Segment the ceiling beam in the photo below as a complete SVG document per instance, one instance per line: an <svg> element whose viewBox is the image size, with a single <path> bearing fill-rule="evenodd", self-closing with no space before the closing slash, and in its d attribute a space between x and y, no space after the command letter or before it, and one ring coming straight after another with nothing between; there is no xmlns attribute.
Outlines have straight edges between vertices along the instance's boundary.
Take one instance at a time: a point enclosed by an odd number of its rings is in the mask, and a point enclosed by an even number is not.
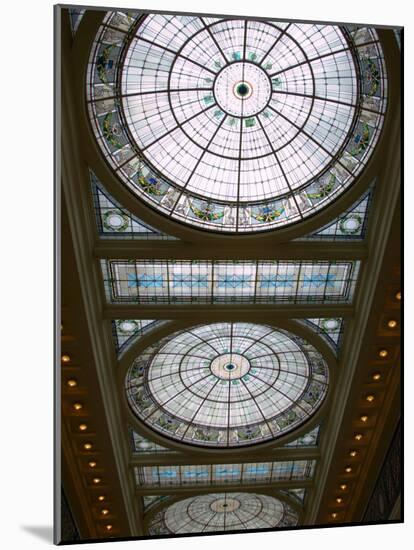
<svg viewBox="0 0 414 550"><path fill-rule="evenodd" d="M257 244L246 244L235 242L230 246L224 244L219 246L215 245L205 245L201 247L197 244L170 240L166 241L149 240L145 241L134 240L128 241L100 239L94 247L94 253L97 258L114 259L175 259L184 260L188 259L229 260L317 260L362 260L367 258L367 248L364 243L352 242L328 242L300 241L282 244L272 247L257 247Z"/></svg>
<svg viewBox="0 0 414 550"><path fill-rule="evenodd" d="M310 488L313 486L313 482L308 480L304 481L283 481L264 484L249 484L245 483L229 484L218 484L214 483L207 485L169 486L159 486L161 487L146 486L136 487L136 494L141 496L150 495L159 495L178 494L182 495L191 494L196 491L199 494L205 494L215 492L229 492L233 491L238 492L258 492L281 489Z"/></svg>
<svg viewBox="0 0 414 550"><path fill-rule="evenodd" d="M221 305L214 304L172 305L156 304L152 305L116 304L108 304L104 306L103 317L110 320L119 319L169 319L198 321L228 321L271 322L276 319L341 317L345 318L354 317L354 307L349 304L276 304Z"/></svg>
<svg viewBox="0 0 414 550"><path fill-rule="evenodd" d="M314 447L292 448L286 447L283 448L252 452L253 453L248 455L235 452L224 456L216 453L210 455L202 454L196 455L173 453L158 453L144 454L140 455L137 453L132 456L130 462L131 466L174 465L211 464L234 463L248 463L258 461L262 462L269 461L305 460L320 459L320 450Z"/></svg>

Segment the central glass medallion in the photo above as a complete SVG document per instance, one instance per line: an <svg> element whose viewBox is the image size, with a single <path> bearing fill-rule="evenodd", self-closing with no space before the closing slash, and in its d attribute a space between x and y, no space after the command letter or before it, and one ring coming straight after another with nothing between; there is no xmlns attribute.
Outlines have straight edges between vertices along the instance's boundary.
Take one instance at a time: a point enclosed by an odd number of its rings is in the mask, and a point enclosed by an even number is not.
<svg viewBox="0 0 414 550"><path fill-rule="evenodd" d="M242 355L235 353L226 353L216 357L212 362L210 367L212 372L217 378L227 380L232 380L241 378L249 372L250 368L250 362Z"/></svg>
<svg viewBox="0 0 414 550"><path fill-rule="evenodd" d="M272 89L270 79L266 72L258 66L249 62L244 61L242 62L232 63L221 70L215 79L214 86L214 93L217 103L222 110L231 116L242 117L247 117L256 115L262 111L268 105L271 98Z"/></svg>

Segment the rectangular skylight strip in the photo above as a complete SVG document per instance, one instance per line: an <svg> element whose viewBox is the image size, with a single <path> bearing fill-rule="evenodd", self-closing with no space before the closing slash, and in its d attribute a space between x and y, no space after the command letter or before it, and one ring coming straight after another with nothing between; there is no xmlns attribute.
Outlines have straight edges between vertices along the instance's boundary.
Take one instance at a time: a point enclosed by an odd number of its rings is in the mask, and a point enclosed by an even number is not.
<svg viewBox="0 0 414 550"><path fill-rule="evenodd" d="M106 295L108 303L177 304L201 303L205 304L228 303L352 303L353 296L360 266L360 261L223 261L167 260L101 260Z"/></svg>
<svg viewBox="0 0 414 550"><path fill-rule="evenodd" d="M229 464L170 466L150 466L134 467L137 486L153 486L160 487L165 486L208 485L220 483L225 484L264 484L280 481L308 480L313 478L316 464L316 460L298 460L292 461L234 464Z"/></svg>

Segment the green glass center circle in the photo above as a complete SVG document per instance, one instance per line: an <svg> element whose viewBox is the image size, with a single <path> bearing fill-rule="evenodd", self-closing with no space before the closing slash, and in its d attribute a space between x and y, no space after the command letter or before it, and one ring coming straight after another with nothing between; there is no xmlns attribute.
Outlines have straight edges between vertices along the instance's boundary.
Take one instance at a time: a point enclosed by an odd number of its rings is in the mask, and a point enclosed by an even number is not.
<svg viewBox="0 0 414 550"><path fill-rule="evenodd" d="M249 86L245 83L240 83L237 87L237 92L239 96L244 97L248 95L250 90Z"/></svg>
<svg viewBox="0 0 414 550"><path fill-rule="evenodd" d="M228 371L230 372L234 370L237 367L233 364L230 363L224 366L224 368Z"/></svg>

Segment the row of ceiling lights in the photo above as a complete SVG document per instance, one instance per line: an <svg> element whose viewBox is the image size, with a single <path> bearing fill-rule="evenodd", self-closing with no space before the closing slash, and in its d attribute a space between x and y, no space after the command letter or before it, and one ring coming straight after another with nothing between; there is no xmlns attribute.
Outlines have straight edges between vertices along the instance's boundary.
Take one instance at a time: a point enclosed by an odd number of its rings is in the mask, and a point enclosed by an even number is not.
<svg viewBox="0 0 414 550"><path fill-rule="evenodd" d="M77 414L84 410L84 406L83 402L75 400L72 404L71 408L72 410L72 414ZM78 387L78 380L72 376L66 379L66 385L70 392L71 391ZM82 444L82 450L88 454L94 451L94 445L93 441L88 441ZM66 353L61 355L61 360L62 366L67 366L71 365L72 359L70 355ZM88 424L82 420L77 426L79 431L83 434L88 432ZM88 468L93 471L98 465L96 458L94 458L88 461ZM103 481L103 479L97 475L92 478L93 485L97 487L101 485ZM95 497L101 506L107 499L107 495L102 493ZM99 510L100 515L103 517L107 517L110 513L109 508L104 507ZM114 526L110 523L105 523L104 528L106 533L112 533ZM61 330L63 330L63 326L61 326Z"/></svg>
<svg viewBox="0 0 414 550"><path fill-rule="evenodd" d="M386 359L389 355L389 350L384 348L378 351L378 357L381 359ZM389 319L386 324L389 329L394 329L398 327L398 321L394 319ZM344 512L344 498L341 496L336 496L335 501L336 505L342 505L341 512ZM374 372L371 376L371 380L374 382L378 382L381 380L382 376L380 372ZM365 395L364 399L369 403L373 403L375 400L375 395L371 393ZM360 442L365 438L364 434L357 432L353 437L355 441ZM359 417L359 421L365 424L369 421L369 416L365 414L361 414ZM339 491L344 492L348 490L348 483L341 483L339 486ZM352 465L347 465L344 470L344 474L350 474L354 471ZM339 511L332 511L330 514L330 520L336 520L339 515ZM349 457L354 458L358 456L358 451L352 448L349 452ZM394 296L394 300L401 301L401 293L399 290Z"/></svg>

